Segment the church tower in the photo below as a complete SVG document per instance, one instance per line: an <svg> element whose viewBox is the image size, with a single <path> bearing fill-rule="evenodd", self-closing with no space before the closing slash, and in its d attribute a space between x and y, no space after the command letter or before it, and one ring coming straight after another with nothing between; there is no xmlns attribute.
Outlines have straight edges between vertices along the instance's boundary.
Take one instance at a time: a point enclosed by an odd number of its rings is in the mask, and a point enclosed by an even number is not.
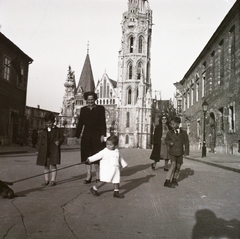
<svg viewBox="0 0 240 239"><path fill-rule="evenodd" d="M151 126L151 116L152 94L150 73L151 67L151 57L150 53L151 47L152 23L152 11L147 0L128 0L128 10L123 15L122 24L122 32L121 47L118 58L118 73L117 90L118 94L117 117L117 124L119 139L119 147L127 147L150 148L150 140L151 134L150 130Z"/></svg>

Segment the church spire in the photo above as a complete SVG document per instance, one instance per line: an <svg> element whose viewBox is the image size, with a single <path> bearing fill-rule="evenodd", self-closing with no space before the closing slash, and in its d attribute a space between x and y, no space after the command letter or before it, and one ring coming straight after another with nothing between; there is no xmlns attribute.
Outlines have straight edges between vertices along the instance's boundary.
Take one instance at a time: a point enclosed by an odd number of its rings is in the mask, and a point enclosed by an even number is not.
<svg viewBox="0 0 240 239"><path fill-rule="evenodd" d="M89 91L94 91L95 87L95 86L91 64L89 55L88 52L84 63L84 64L79 81L77 89L77 92L84 92L82 93Z"/></svg>

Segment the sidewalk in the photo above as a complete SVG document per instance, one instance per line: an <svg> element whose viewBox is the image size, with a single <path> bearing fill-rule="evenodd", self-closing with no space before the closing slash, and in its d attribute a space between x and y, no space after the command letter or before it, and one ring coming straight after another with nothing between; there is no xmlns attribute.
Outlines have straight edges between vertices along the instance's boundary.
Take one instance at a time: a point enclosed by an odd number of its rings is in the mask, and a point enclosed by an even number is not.
<svg viewBox="0 0 240 239"><path fill-rule="evenodd" d="M201 156L201 150L197 151L191 151L191 148L190 150L190 154L189 156L185 156L186 159L197 161L203 163L221 168L232 171L240 173L240 155L222 154L211 153L207 152L207 156L203 158ZM30 153L34 153L38 150L29 146L22 146L15 145L11 146L0 146L0 157L3 155L19 154ZM64 150L79 150L79 145L62 145L61 149Z"/></svg>

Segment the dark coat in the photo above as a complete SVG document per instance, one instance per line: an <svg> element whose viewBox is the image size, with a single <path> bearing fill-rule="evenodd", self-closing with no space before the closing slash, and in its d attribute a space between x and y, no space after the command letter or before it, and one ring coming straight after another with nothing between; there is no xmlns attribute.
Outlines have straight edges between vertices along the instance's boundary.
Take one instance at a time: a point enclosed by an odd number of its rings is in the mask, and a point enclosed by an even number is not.
<svg viewBox="0 0 240 239"><path fill-rule="evenodd" d="M50 136L51 138L50 147L49 164L60 164L61 156L60 147L64 140L64 137L62 131L57 127L53 127L50 133L51 134ZM44 129L40 134L38 145L38 148L37 165L46 166L47 156L47 148L48 140L47 133L47 129ZM57 141L59 141L59 146L58 146L54 143Z"/></svg>
<svg viewBox="0 0 240 239"><path fill-rule="evenodd" d="M178 156L189 155L189 139L186 131L181 129L178 135L172 130L168 131L165 142L169 147L169 154L171 155ZM172 146L169 144L173 143L173 145Z"/></svg>
<svg viewBox="0 0 240 239"><path fill-rule="evenodd" d="M92 110L87 106L82 107L80 112L80 116L78 122L76 130L75 137L79 138L82 132L81 143L81 162L82 162L86 161L88 157L93 155L94 154L95 154L101 150L105 147L105 143L100 142L101 136L106 136L106 126L105 113L105 109L103 106L99 105L95 105Z"/></svg>
<svg viewBox="0 0 240 239"><path fill-rule="evenodd" d="M161 160L160 159L161 146L162 130L162 123L158 124L155 128L153 138L153 148L152 152L150 156L150 159L157 161Z"/></svg>

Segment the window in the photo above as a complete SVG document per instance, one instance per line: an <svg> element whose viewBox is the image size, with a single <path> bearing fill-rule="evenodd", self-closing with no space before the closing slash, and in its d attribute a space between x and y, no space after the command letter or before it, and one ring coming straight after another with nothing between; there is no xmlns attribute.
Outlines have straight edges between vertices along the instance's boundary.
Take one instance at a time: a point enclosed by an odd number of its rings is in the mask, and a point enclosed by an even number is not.
<svg viewBox="0 0 240 239"><path fill-rule="evenodd" d="M219 45L220 57L219 61L220 71L220 76L219 76L220 78L218 82L219 85L223 85L224 81L223 77L224 79L224 41L222 40Z"/></svg>
<svg viewBox="0 0 240 239"><path fill-rule="evenodd" d="M141 35L139 38L138 51L138 53L143 53L143 38Z"/></svg>
<svg viewBox="0 0 240 239"><path fill-rule="evenodd" d="M229 112L228 118L229 128L229 133L234 133L235 131L235 104L233 103L231 104L230 104L228 108Z"/></svg>
<svg viewBox="0 0 240 239"><path fill-rule="evenodd" d="M133 53L134 40L135 39L131 36L129 40L129 48L130 46L129 52L132 53Z"/></svg>
<svg viewBox="0 0 240 239"><path fill-rule="evenodd" d="M181 100L177 100L177 113L180 114L182 113L182 101Z"/></svg>
<svg viewBox="0 0 240 239"><path fill-rule="evenodd" d="M131 101L132 93L131 89L128 89L127 96L127 104L131 104Z"/></svg>
<svg viewBox="0 0 240 239"><path fill-rule="evenodd" d="M191 96L190 102L191 106L192 106L194 102L193 103L194 99L194 88L192 86L191 91L190 97Z"/></svg>
<svg viewBox="0 0 240 239"><path fill-rule="evenodd" d="M137 69L137 79L140 80L141 78L142 65L143 64L139 63Z"/></svg>
<svg viewBox="0 0 240 239"><path fill-rule="evenodd" d="M220 130L222 130L223 132L224 128L224 110L222 106L220 109L219 107L219 116L220 114L219 119L219 126Z"/></svg>
<svg viewBox="0 0 240 239"><path fill-rule="evenodd" d="M136 94L135 103L136 104L138 99L139 93L138 87L136 90Z"/></svg>
<svg viewBox="0 0 240 239"><path fill-rule="evenodd" d="M129 127L130 125L130 113L128 111L126 114L126 127Z"/></svg>
<svg viewBox="0 0 240 239"><path fill-rule="evenodd" d="M125 140L125 144L129 144L129 137L130 136L126 135Z"/></svg>
<svg viewBox="0 0 240 239"><path fill-rule="evenodd" d="M10 77L10 66L11 62L10 64L10 58L9 60L6 56L4 59L4 72L3 70L4 74L3 78L8 81L9 81Z"/></svg>
<svg viewBox="0 0 240 239"><path fill-rule="evenodd" d="M196 99L195 97L197 103L199 100L199 82L197 82L196 85Z"/></svg>
<svg viewBox="0 0 240 239"><path fill-rule="evenodd" d="M130 63L128 68L129 72L128 73L129 79L132 79L132 75L133 71L132 73L133 70L132 63Z"/></svg>
<svg viewBox="0 0 240 239"><path fill-rule="evenodd" d="M231 75L235 75L235 53L236 49L235 44L236 44L235 39L236 35L235 37L235 26L233 26L230 30L230 52L231 50L230 55L230 61Z"/></svg>
<svg viewBox="0 0 240 239"><path fill-rule="evenodd" d="M206 96L205 95L205 76L206 78L205 72L202 76L202 97Z"/></svg>

